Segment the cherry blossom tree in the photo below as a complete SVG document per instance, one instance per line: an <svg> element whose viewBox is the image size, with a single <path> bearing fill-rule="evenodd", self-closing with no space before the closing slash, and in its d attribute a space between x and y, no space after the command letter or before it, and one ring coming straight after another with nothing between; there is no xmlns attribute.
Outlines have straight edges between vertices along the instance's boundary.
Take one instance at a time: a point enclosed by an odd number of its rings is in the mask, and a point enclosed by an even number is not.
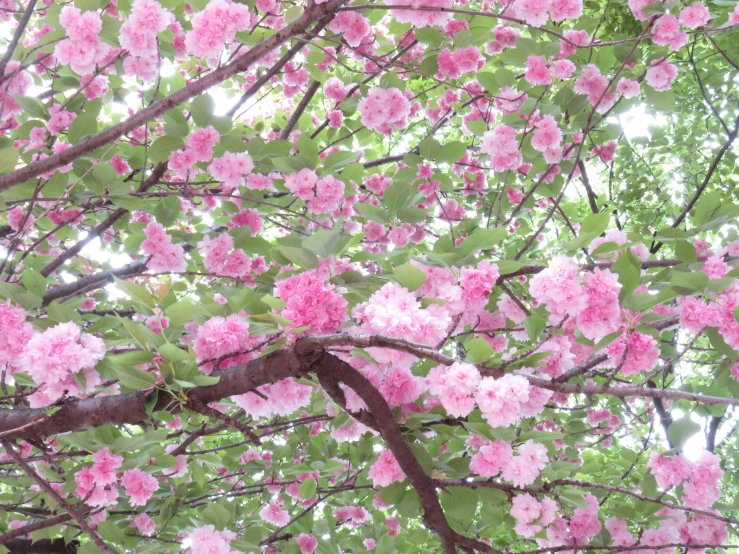
<svg viewBox="0 0 739 554"><path fill-rule="evenodd" d="M722 552L739 547L737 407L739 403L739 173L739 6L736 1L562 0L394 0L387 2L240 0L0 0L0 478L0 550L13 553L180 552L192 554L406 552L442 553Z"/></svg>

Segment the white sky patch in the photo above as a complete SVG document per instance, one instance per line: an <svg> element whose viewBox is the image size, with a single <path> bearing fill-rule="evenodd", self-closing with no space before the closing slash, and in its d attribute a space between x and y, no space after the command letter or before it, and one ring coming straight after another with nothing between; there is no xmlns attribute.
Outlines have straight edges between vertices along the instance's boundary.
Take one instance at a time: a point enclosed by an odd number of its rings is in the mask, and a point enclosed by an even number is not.
<svg viewBox="0 0 739 554"><path fill-rule="evenodd" d="M613 121L619 123L624 131L626 138L630 140L635 137L647 136L651 138L650 127L666 125L667 119L660 113L655 115L648 112L645 104L640 104L616 118L612 118Z"/></svg>

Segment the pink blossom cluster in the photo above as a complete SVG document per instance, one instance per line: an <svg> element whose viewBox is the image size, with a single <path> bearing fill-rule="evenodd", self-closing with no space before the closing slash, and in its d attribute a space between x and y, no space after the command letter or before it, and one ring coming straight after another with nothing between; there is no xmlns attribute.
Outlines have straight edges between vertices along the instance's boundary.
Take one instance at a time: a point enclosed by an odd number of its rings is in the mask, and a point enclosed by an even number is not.
<svg viewBox="0 0 739 554"><path fill-rule="evenodd" d="M493 288L499 276L498 267L486 260L483 260L478 263L477 268L467 267L463 268L459 283L462 290L462 297L465 303L465 308L471 310L478 311L484 307Z"/></svg>
<svg viewBox="0 0 739 554"><path fill-rule="evenodd" d="M94 367L106 355L106 348L103 340L93 335L81 332L79 327L73 322L67 322L48 328L42 333L37 333L27 342L19 359L19 368L29 374L40 388L29 397L30 407L42 407L51 404L66 393L72 396L80 396L91 391L102 382ZM84 375L86 385L83 391L73 377L80 373Z"/></svg>
<svg viewBox="0 0 739 554"><path fill-rule="evenodd" d="M369 20L355 11L344 11L336 15L331 21L329 25L331 31L341 36L350 46L355 47L359 46L362 42L364 38L370 35L372 31Z"/></svg>
<svg viewBox="0 0 739 554"><path fill-rule="evenodd" d="M325 276L317 269L295 274L275 283L275 296L285 301L285 306L278 314L290 320L293 328L302 327L307 327L306 332L314 334L336 333L347 318L346 310L348 303L339 293L334 286L326 282Z"/></svg>
<svg viewBox="0 0 739 554"><path fill-rule="evenodd" d="M249 336L249 322L237 315L231 315L225 318L218 316L211 318L198 328L192 343L200 368L204 373L209 374L215 366L215 360L226 357L220 361L219 368L224 369L251 359L238 354L251 349L258 340Z"/></svg>
<svg viewBox="0 0 739 554"><path fill-rule="evenodd" d="M147 267L153 271L158 272L184 272L187 267L187 263L182 245L172 243L171 238L166 232L161 224L152 221L148 223L144 231L146 238L141 245L142 251L146 254L151 256L147 262Z"/></svg>
<svg viewBox="0 0 739 554"><path fill-rule="evenodd" d="M232 397L233 401L249 415L256 419L269 417L274 415L287 416L302 408L306 407L310 402L312 391L312 387L298 383L292 379L288 378L269 385L263 385L257 389L258 393L250 392Z"/></svg>
<svg viewBox="0 0 739 554"><path fill-rule="evenodd" d="M392 15L399 23L409 23L417 27L437 26L441 26L445 24L451 19L453 14L448 12L431 10L425 11L418 10L417 8L451 8L453 4L453 0L391 0L387 5L407 6L414 9L401 9L391 10Z"/></svg>
<svg viewBox="0 0 739 554"><path fill-rule="evenodd" d="M93 465L82 469L75 474L74 478L77 485L75 494L91 507L102 507L116 504L119 493L117 485L118 477L116 471L123 464L123 457L111 453L109 449L105 448L93 453Z"/></svg>
<svg viewBox="0 0 739 554"><path fill-rule="evenodd" d="M252 23L252 15L245 4L223 0L210 0L207 6L191 18L192 29L186 33L185 44L188 50L199 58L207 58L211 66L215 66L224 48L224 44L232 41L237 32L248 30Z"/></svg>
<svg viewBox="0 0 739 554"><path fill-rule="evenodd" d="M518 454L514 455L510 444L503 441L485 442L473 456L470 463L470 471L478 475L489 478L496 477L500 471L503 479L511 482L517 487L527 486L533 483L546 466L549 460L546 447L529 439L518 447Z"/></svg>
<svg viewBox="0 0 739 554"><path fill-rule="evenodd" d="M724 474L720 466L719 459L715 454L705 451L696 462L692 462L683 455L679 454L668 457L653 453L648 462L648 466L655 477L658 485L665 490L683 484L683 504L688 507L699 509L709 509L720 496L719 483Z"/></svg>
<svg viewBox="0 0 739 554"><path fill-rule="evenodd" d="M158 481L154 476L139 469L132 469L124 472L121 480L121 484L129 497L129 503L133 506L144 506L159 487Z"/></svg>
<svg viewBox="0 0 739 554"><path fill-rule="evenodd" d="M168 163L168 167L177 174L180 178L187 178L196 162L206 162L210 161L213 155L213 148L218 142L220 138L219 133L211 126L207 127L194 130L187 138L184 149L173 151L170 155ZM229 164L229 169L233 168L233 164Z"/></svg>
<svg viewBox="0 0 739 554"><path fill-rule="evenodd" d="M202 241L198 242L199 251L203 258L203 264L207 270L216 275L231 277L244 277L252 270L252 261L246 254L243 249L235 248L233 239L229 234L221 233L214 240L208 236L204 237Z"/></svg>
<svg viewBox="0 0 739 554"><path fill-rule="evenodd" d="M230 544L236 537L234 533L228 530L220 531L216 531L214 525L206 525L194 529L189 535L190 547L189 554L237 554L237 550L231 549Z"/></svg>
<svg viewBox="0 0 739 554"><path fill-rule="evenodd" d="M285 526L290 520L289 513L277 503L273 501L263 505L259 513L261 519L266 522L279 527Z"/></svg>
<svg viewBox="0 0 739 554"><path fill-rule="evenodd" d="M370 469L368 475L370 479L375 487L386 487L395 482L401 482L405 480L406 476L404 472L401 468L391 450L383 450L378 457Z"/></svg>
<svg viewBox="0 0 739 554"><path fill-rule="evenodd" d="M337 519L337 524L340 525L345 523L349 523L356 528L360 527L364 522L368 521L371 517L369 513L364 507L354 505L356 506L344 506L339 508L333 512L333 516Z"/></svg>
<svg viewBox="0 0 739 554"><path fill-rule="evenodd" d="M77 8L72 6L64 6L61 11L59 21L66 30L66 39L58 43L55 48L54 55L60 64L69 65L77 74L84 75L93 73L96 65L102 63L109 54L111 47L102 42L98 36L102 28L102 21L99 15L93 11L87 11L83 13Z"/></svg>
<svg viewBox="0 0 739 554"><path fill-rule="evenodd" d="M463 417L468 415L475 407L474 395L481 378L480 374L475 365L457 362L448 367L438 366L430 371L427 377L430 393L439 397L442 405L449 415L456 417Z"/></svg>
<svg viewBox="0 0 739 554"><path fill-rule="evenodd" d="M393 127L400 129L405 127L407 118L411 112L411 106L409 101L398 88L378 88L369 89L368 95L359 101L358 108L361 115L362 124L368 128L387 135L391 133Z"/></svg>
<svg viewBox="0 0 739 554"><path fill-rule="evenodd" d="M479 147L481 152L489 155L493 169L498 172L509 171L515 171L522 165L523 159L518 147L518 143L515 129L505 124L499 124L491 131L487 131L483 136L482 145Z"/></svg>
<svg viewBox="0 0 739 554"><path fill-rule="evenodd" d="M251 156L247 153L238 153L226 152L219 158L213 159L208 168L208 172L217 180L222 182L223 188L223 192L227 194L237 187L244 186L245 182L245 177L255 168Z"/></svg>
<svg viewBox="0 0 739 554"><path fill-rule="evenodd" d="M653 369L659 361L660 352L656 340L648 335L634 331L629 333L625 333L605 347L605 352L609 357L613 366L620 367L620 373L625 376L634 375Z"/></svg>
<svg viewBox="0 0 739 554"><path fill-rule="evenodd" d="M10 374L22 370L22 356L24 349L36 332L30 323L26 322L27 313L23 308L13 305L9 299L5 302L0 304L0 368L6 368Z"/></svg>
<svg viewBox="0 0 739 554"><path fill-rule="evenodd" d="M554 521L556 509L556 502L550 498L544 498L541 502L529 493L514 496L511 502L512 506L509 514L516 520L516 524L515 529L516 533L526 538L530 538L536 535L545 527Z"/></svg>
<svg viewBox="0 0 739 554"><path fill-rule="evenodd" d="M174 22L174 17L169 10L165 9L155 0L135 0L131 7L131 16L121 25L119 37L121 47L128 51L130 55L124 61L124 68L127 73L139 75L143 77L146 72L141 71L141 66L154 66L158 64L159 49L157 39L157 34L167 29L170 24Z"/></svg>
<svg viewBox="0 0 739 554"><path fill-rule="evenodd" d="M343 182L330 175L319 178L315 172L307 168L303 168L299 171L288 175L285 180L285 186L301 199L305 201L308 212L316 214L334 212L338 210L344 197L345 186Z"/></svg>
<svg viewBox="0 0 739 554"><path fill-rule="evenodd" d="M550 14L553 21L558 22L567 19L577 19L582 15L583 7L582 0L517 0L512 4L517 14L528 24L534 27L540 27L548 22Z"/></svg>
<svg viewBox="0 0 739 554"><path fill-rule="evenodd" d="M459 48L451 51L447 48L443 50L438 57L438 64L440 73L454 79L466 74L475 72L481 69L485 63L485 58L476 46L469 46L464 48Z"/></svg>

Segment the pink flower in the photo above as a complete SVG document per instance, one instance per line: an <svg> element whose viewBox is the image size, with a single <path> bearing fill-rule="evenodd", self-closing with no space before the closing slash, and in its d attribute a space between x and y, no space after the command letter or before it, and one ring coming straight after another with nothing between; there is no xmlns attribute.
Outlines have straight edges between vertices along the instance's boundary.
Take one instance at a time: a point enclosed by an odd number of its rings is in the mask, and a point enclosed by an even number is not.
<svg viewBox="0 0 739 554"><path fill-rule="evenodd" d="M117 481L116 470L121 467L123 460L122 456L113 455L108 448L104 448L92 454L94 462L90 470L90 474L92 475L95 485L102 486L113 484Z"/></svg>
<svg viewBox="0 0 739 554"><path fill-rule="evenodd" d="M225 0L211 0L203 10L197 13L191 18L192 30L186 33L185 44L188 50L193 53L196 57L203 58L217 59L223 50L224 44L233 40L236 32L249 30L251 21L251 15L246 5Z"/></svg>
<svg viewBox="0 0 739 554"><path fill-rule="evenodd" d="M376 542L374 539L368 538L369 539L364 539L363 544L365 548L369 551L377 549L376 548Z"/></svg>
<svg viewBox="0 0 739 554"><path fill-rule="evenodd" d="M141 245L143 252L152 256L147 263L147 267L152 270L158 272L182 272L186 270L187 264L184 255L184 250L182 246L171 243L171 238L165 231L162 225L150 221L144 231L146 238Z"/></svg>
<svg viewBox="0 0 739 554"><path fill-rule="evenodd" d="M508 464L512 459L513 455L511 445L501 440L484 444L472 458L470 462L470 471L475 474L483 477L490 478L494 477L499 473L500 469Z"/></svg>
<svg viewBox="0 0 739 554"><path fill-rule="evenodd" d="M405 127L405 120L409 116L411 107L407 98L396 88L374 88L368 91L368 95L359 102L358 107L361 117L362 124L371 129L387 135L391 133L392 127L401 128Z"/></svg>
<svg viewBox="0 0 739 554"><path fill-rule="evenodd" d="M543 445L530 440L519 446L519 454L515 456L503 467L502 478L513 483L516 487L527 486L534 482L540 473L546 466L548 462L547 448Z"/></svg>
<svg viewBox="0 0 739 554"><path fill-rule="evenodd" d="M157 479L151 475L138 469L124 471L121 483L129 497L130 506L141 506L145 505L159 487Z"/></svg>
<svg viewBox="0 0 739 554"><path fill-rule="evenodd" d="M663 45L669 45L670 49L674 51L678 50L687 44L688 38L687 34L680 30L680 24L677 17L671 14L667 14L660 17L656 22L653 28L653 43Z"/></svg>
<svg viewBox="0 0 739 554"><path fill-rule="evenodd" d="M146 513L142 513L133 519L132 524L142 535L147 536L151 536L155 534L156 524Z"/></svg>
<svg viewBox="0 0 739 554"><path fill-rule="evenodd" d="M375 487L386 487L395 482L403 482L406 478L405 474L399 465L393 453L389 450L383 450L375 462L370 469L368 475Z"/></svg>
<svg viewBox="0 0 739 554"><path fill-rule="evenodd" d="M524 75L524 78L533 85L550 85L552 82L552 73L547 65L544 56L538 56L530 55L526 62L527 69Z"/></svg>
<svg viewBox="0 0 739 554"><path fill-rule="evenodd" d="M297 537L296 542L300 548L301 554L312 554L316 549L318 545L317 539L312 535L302 533ZM345 13L352 13L350 12L342 12Z"/></svg>
<svg viewBox="0 0 739 554"><path fill-rule="evenodd" d="M487 131L483 136L482 145L479 147L481 152L490 155L491 163L495 171L502 172L508 170L516 170L523 163L523 159L519 151L517 142L515 129L505 124L500 124L491 131Z"/></svg>
<svg viewBox="0 0 739 554"><path fill-rule="evenodd" d="M560 146L562 139L562 134L554 118L550 115L545 115L536 125L536 130L533 135L531 143L533 148L540 152L544 152L548 149Z"/></svg>
<svg viewBox="0 0 739 554"><path fill-rule="evenodd" d="M186 141L186 148L193 152L196 161L201 161L205 162L210 161L213 155L213 147L219 142L220 134L211 126L194 130L188 137ZM211 4L221 1L219 0L213 0ZM245 165L249 165L247 161ZM251 161L250 156L248 161Z"/></svg>
<svg viewBox="0 0 739 554"><path fill-rule="evenodd" d="M251 172L254 168L251 156L247 152L239 153L225 152L221 157L213 160L208 167L208 172L217 180L223 182L224 191L229 191L245 184L245 176Z"/></svg>
<svg viewBox="0 0 739 554"><path fill-rule="evenodd" d="M477 47L473 46L453 50L445 49L439 54L438 59L439 71L450 78L455 79L465 74L472 73L481 69L485 62L485 59Z"/></svg>
<svg viewBox="0 0 739 554"><path fill-rule="evenodd" d="M372 31L369 21L357 12L348 11L341 12L334 17L329 25L332 32L340 35L351 46L356 47L360 45L365 37L370 35Z"/></svg>
<svg viewBox="0 0 739 554"><path fill-rule="evenodd" d="M556 77L561 80L565 80L570 78L576 70L575 64L569 60L563 59L555 62L553 66L554 68L553 72Z"/></svg>
<svg viewBox="0 0 739 554"><path fill-rule="evenodd" d="M571 259L563 256L559 256L552 259L548 267L533 277L530 282L530 295L539 302L546 304L550 313L559 316L576 316L587 306L587 297L578 275L578 265Z"/></svg>
<svg viewBox="0 0 739 554"><path fill-rule="evenodd" d="M521 419L521 407L528 399L530 386L528 382L524 377L507 374L497 380L491 377L486 377L481 380L475 395L475 399L486 421L493 427L506 427Z"/></svg>
<svg viewBox="0 0 739 554"><path fill-rule="evenodd" d="M617 92L621 93L626 98L634 98L640 94L640 83L637 81L625 78L621 78L618 83L616 88Z"/></svg>
<svg viewBox="0 0 739 554"><path fill-rule="evenodd" d="M290 519L288 512L280 507L276 502L270 502L262 507L259 513L260 518L266 522L281 527L287 525Z"/></svg>
<svg viewBox="0 0 739 554"><path fill-rule="evenodd" d="M653 65L646 71L646 82L656 91L665 91L670 89L672 83L677 76L678 72L676 66L666 61L663 61L658 63L653 62Z"/></svg>
<svg viewBox="0 0 739 554"><path fill-rule="evenodd" d="M130 165L119 155L117 154L111 158L110 162L117 175L123 175L131 172Z"/></svg>
<svg viewBox="0 0 739 554"><path fill-rule="evenodd" d="M720 466L720 460L715 454L705 451L695 464L693 471L689 479L688 483L683 486L684 493L683 502L685 506L698 509L706 509L711 507L721 494L718 485L723 475L723 471Z"/></svg>
<svg viewBox="0 0 739 554"><path fill-rule="evenodd" d="M600 340L609 333L615 331L620 319L621 310L618 301L621 285L618 281L617 276L607 269L602 271L597 267L593 273L586 273L584 277L585 290L587 301L585 309L577 315L577 326L585 337L591 340Z"/></svg>
<svg viewBox="0 0 739 554"><path fill-rule="evenodd" d="M189 535L190 543L190 554L231 554L232 550L229 545L230 540L229 533L225 531L221 532L216 531L214 525L207 525L193 530Z"/></svg>
<svg viewBox="0 0 739 554"><path fill-rule="evenodd" d="M415 402L421 394L423 390L422 381L414 376L408 368L394 366L386 374L379 390L388 403L391 408Z"/></svg>
<svg viewBox="0 0 739 554"><path fill-rule="evenodd" d="M577 544L584 544L593 537L599 533L602 527L598 517L599 504L597 500L591 493L587 493L584 498L585 502L587 503L587 507L580 507L575 510L570 520L570 531Z"/></svg>
<svg viewBox="0 0 739 554"><path fill-rule="evenodd" d="M688 297L679 297L678 302L680 309L680 323L681 327L688 331L695 333L699 332L704 328L708 326L716 326L718 315L714 305L707 304L698 297L692 296Z"/></svg>
<svg viewBox="0 0 739 554"><path fill-rule="evenodd" d="M655 453L652 453L647 465L655 476L658 486L665 490L677 486L690 476L694 467L691 462L681 454L676 455L669 457L665 457Z"/></svg>
<svg viewBox="0 0 739 554"><path fill-rule="evenodd" d="M517 13L530 25L534 27L540 27L548 21L549 17L549 11L552 6L552 0L516 0L513 5Z"/></svg>
<svg viewBox="0 0 739 554"><path fill-rule="evenodd" d="M623 336L606 346L605 352L612 360L612 365L621 367L620 373L625 376L634 375L653 369L659 360L659 351L656 340L652 337L638 332L632 332L627 336Z"/></svg>
<svg viewBox="0 0 739 554"><path fill-rule="evenodd" d="M679 22L683 25L689 28L697 28L706 25L710 18L708 10L704 4L700 2L695 3L682 9L679 16Z"/></svg>
<svg viewBox="0 0 739 554"><path fill-rule="evenodd" d="M285 186L302 200L307 201L314 197L314 188L317 182L318 178L316 173L308 168L304 168L297 172L289 174L285 178Z"/></svg>
<svg viewBox="0 0 739 554"><path fill-rule="evenodd" d="M481 377L476 367L471 364L457 362L448 367L438 366L430 371L427 378L429 385L429 391L433 394L438 395L442 404L449 415L456 417L463 417L467 415L474 409L475 403L473 396Z"/></svg>
<svg viewBox="0 0 739 554"><path fill-rule="evenodd" d="M337 293L333 285L326 283L316 270L312 270L293 275L275 283L275 295L286 302L285 308L280 312L281 316L289 319L294 327L309 326L308 332L316 334L333 333L338 331L347 317L346 313L347 301Z"/></svg>

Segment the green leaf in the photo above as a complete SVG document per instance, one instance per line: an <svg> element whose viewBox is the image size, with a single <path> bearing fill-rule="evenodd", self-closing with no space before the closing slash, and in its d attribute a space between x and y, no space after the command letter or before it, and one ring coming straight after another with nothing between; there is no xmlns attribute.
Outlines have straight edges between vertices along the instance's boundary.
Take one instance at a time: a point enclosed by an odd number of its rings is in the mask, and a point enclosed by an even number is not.
<svg viewBox="0 0 739 554"><path fill-rule="evenodd" d="M464 155L467 150L467 145L459 141L455 141L443 145L437 156L437 161L452 164L460 160Z"/></svg>
<svg viewBox="0 0 739 554"><path fill-rule="evenodd" d="M199 96L192 100L190 106L190 113L195 124L201 127L206 127L211 121L215 107L215 101L212 96L206 93Z"/></svg>
<svg viewBox="0 0 739 554"><path fill-rule="evenodd" d="M217 530L224 530L231 518L231 514L228 509L216 503L210 503L202 512L203 519L208 523L214 525Z"/></svg>
<svg viewBox="0 0 739 554"><path fill-rule="evenodd" d="M544 318L535 314L532 314L523 320L522 324L526 330L530 340L535 341L546 326L547 320Z"/></svg>
<svg viewBox="0 0 739 554"><path fill-rule="evenodd" d="M445 514L449 517L465 524L470 524L473 520L477 510L478 495L476 490L465 487L447 487L442 492L440 496L440 501Z"/></svg>
<svg viewBox="0 0 739 554"><path fill-rule="evenodd" d="M301 498L305 500L314 498L316 494L317 488L317 484L314 478L311 477L302 482L299 492Z"/></svg>
<svg viewBox="0 0 739 554"><path fill-rule="evenodd" d="M704 290L709 281L708 277L705 273L697 271L692 272L674 271L670 283L671 288L683 295L690 295L701 292Z"/></svg>
<svg viewBox="0 0 739 554"><path fill-rule="evenodd" d="M476 229L459 245L466 256L477 250L488 250L492 248L496 245L508 235L508 231L503 227L487 229L481 227Z"/></svg>
<svg viewBox="0 0 739 554"><path fill-rule="evenodd" d="M682 262L687 263L692 263L696 262L697 256L695 248L691 242L685 241L677 241L675 245L675 249L676 255Z"/></svg>
<svg viewBox="0 0 739 554"><path fill-rule="evenodd" d="M173 225L180 213L181 206L179 198L176 196L166 196L160 200L154 210L155 220L165 227Z"/></svg>
<svg viewBox="0 0 739 554"><path fill-rule="evenodd" d="M28 268L23 271L21 279L23 284L29 292L38 296L43 296L48 285L47 280L38 271Z"/></svg>
<svg viewBox="0 0 739 554"><path fill-rule="evenodd" d="M697 422L693 421L688 415L674 421L669 426L668 431L668 435L674 447L681 450L682 448L690 438L701 430L701 425Z"/></svg>
<svg viewBox="0 0 739 554"><path fill-rule="evenodd" d="M482 338L474 338L466 341L464 345L467 354L467 359L470 363L477 364L485 361L494 355L494 351L491 345L487 341Z"/></svg>
<svg viewBox="0 0 739 554"><path fill-rule="evenodd" d="M10 172L14 171L20 154L20 149L12 148L5 148L0 150L0 174L10 173Z"/></svg>
<svg viewBox="0 0 739 554"><path fill-rule="evenodd" d="M622 287L619 298L622 299L633 292L639 286L641 278L641 261L633 254L629 250L620 254L618 259L610 269L618 275L618 280Z"/></svg>
<svg viewBox="0 0 739 554"><path fill-rule="evenodd" d="M67 132L67 138L72 145L80 142L89 136L94 135L97 131L97 117L92 114L84 114L77 117L70 126Z"/></svg>
<svg viewBox="0 0 739 554"><path fill-rule="evenodd" d="M602 212L600 213L588 215L583 221L581 225L580 232L581 234L585 233L596 236L600 235L608 229L610 222L610 212Z"/></svg>
<svg viewBox="0 0 739 554"><path fill-rule="evenodd" d="M394 269L394 274L397 282L412 292L421 287L426 282L426 273L412 265L409 261L405 264L398 266Z"/></svg>
<svg viewBox="0 0 739 554"><path fill-rule="evenodd" d="M131 366L114 366L114 371L121 384L127 388L136 391L152 387L156 382L156 377L152 374L141 370Z"/></svg>
<svg viewBox="0 0 739 554"><path fill-rule="evenodd" d="M140 285L114 277L114 281L117 288L121 290L125 294L135 301L152 308L156 305L152 295L144 286Z"/></svg>
<svg viewBox="0 0 739 554"><path fill-rule="evenodd" d="M163 358L168 360L175 361L184 362L193 361L193 359L187 351L179 348L174 345L170 343L164 343L157 349Z"/></svg>
<svg viewBox="0 0 739 554"><path fill-rule="evenodd" d="M152 144L148 151L148 155L153 161L162 162L167 160L172 152L184 148L184 141L179 137L165 135L156 139Z"/></svg>

